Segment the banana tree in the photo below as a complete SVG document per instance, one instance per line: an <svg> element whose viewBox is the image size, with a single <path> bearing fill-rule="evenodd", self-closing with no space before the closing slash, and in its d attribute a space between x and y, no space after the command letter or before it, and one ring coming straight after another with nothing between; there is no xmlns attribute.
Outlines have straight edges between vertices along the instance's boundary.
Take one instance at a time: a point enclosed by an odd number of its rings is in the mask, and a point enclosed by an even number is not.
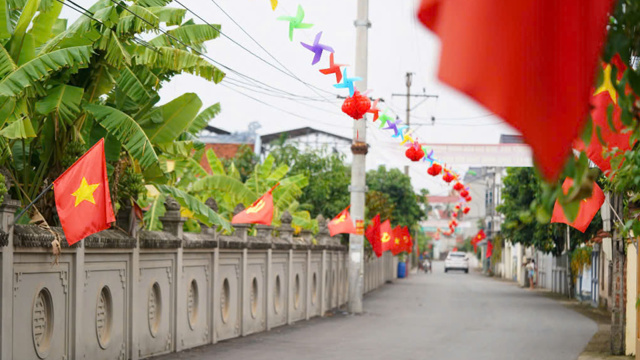
<svg viewBox="0 0 640 360"><path fill-rule="evenodd" d="M218 84L223 78L225 73L195 53L205 51L204 43L219 36L219 25L196 24L191 20L185 20L186 10L166 6L167 1L136 0L131 4L101 0L90 7L91 16L82 16L68 27L66 20L58 19L63 3L56 1L44 0L0 1L0 166L7 168L13 182L12 193L24 204L28 202L98 139L105 137L107 158L115 184L122 167L132 167L139 173L143 173L146 181L160 183L168 181L162 154L166 147L184 147L193 142L194 137L216 113L216 106L201 110L203 102L194 94L184 94L161 106L157 105L160 99L158 92L161 86L177 74L189 73ZM52 199L44 197L44 216L52 220ZM179 42L157 31L161 27L174 27L167 32ZM148 41L139 40L139 35L157 35ZM206 212L202 217L212 221L220 221ZM201 207L192 205L194 211L203 211Z"/></svg>
<svg viewBox="0 0 640 360"><path fill-rule="evenodd" d="M210 197L215 199L218 205L220 215L229 221L232 217L234 209L238 203L248 206L276 184L281 184L273 191L274 203L274 226L280 226L280 215L287 209L292 215L294 225L306 229L314 229L318 227L316 221L311 219L310 214L306 211L299 210L297 200L302 194L302 190L308 183L308 179L303 175L287 176L290 168L284 164L276 165L273 156L268 156L262 164L257 164L252 172L245 182L241 182L241 176L232 161L226 168L213 150L200 149L188 154L190 156L177 156L173 161L172 176L175 187L195 197L201 201L205 201ZM159 225L158 221L154 219L154 215L148 214L147 225L151 227ZM205 158L212 171L208 173L196 159ZM159 202L164 201L162 196L156 197L152 196L151 209L155 208Z"/></svg>

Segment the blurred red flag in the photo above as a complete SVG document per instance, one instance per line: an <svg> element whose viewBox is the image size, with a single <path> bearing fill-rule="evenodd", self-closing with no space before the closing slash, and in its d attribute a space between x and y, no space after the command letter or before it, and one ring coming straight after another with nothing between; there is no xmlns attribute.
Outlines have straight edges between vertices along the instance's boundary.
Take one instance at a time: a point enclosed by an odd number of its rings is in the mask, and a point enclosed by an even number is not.
<svg viewBox="0 0 640 360"><path fill-rule="evenodd" d="M402 240L403 250L407 252L408 253L412 253L413 247L413 240L410 234L410 232L407 226L406 226L402 228Z"/></svg>
<svg viewBox="0 0 640 360"><path fill-rule="evenodd" d="M255 224L271 225L273 216L273 199L272 192L279 184L271 189L256 201L249 207L232 217L232 224L246 224L250 223Z"/></svg>
<svg viewBox="0 0 640 360"><path fill-rule="evenodd" d="M603 192L594 181L593 190L591 197L581 201L579 210L575 220L570 223L566 217L561 205L556 201L551 219L551 223L565 223L575 228L584 233L602 205L604 203L605 197ZM562 186L563 190L566 194L573 183L573 180L569 178L566 178Z"/></svg>
<svg viewBox="0 0 640 360"><path fill-rule="evenodd" d="M442 44L439 71L439 79L473 98L521 132L525 140L532 148L535 160L545 178L554 180L558 178L571 151L572 143L579 135L587 118L595 72L606 32L607 16L615 0L544 0L530 1L478 0L470 1L440 0L422 0L418 15L421 22L439 36Z"/></svg>
<svg viewBox="0 0 640 360"><path fill-rule="evenodd" d="M603 63L603 81L594 92L591 102L593 107L591 111L592 122L593 121L591 138L587 147L580 138L575 141L574 146L578 151L585 151L589 159L595 163L606 175L611 169L610 158L604 156L604 152L618 148L621 152L629 149L633 146L630 144L631 132L621 133L625 127L621 120L621 109L617 103L618 96L611 79L611 73L614 66L617 70L617 80L619 81L622 77L624 72L627 68L617 53L612 59L610 64ZM612 110L611 117L611 123L609 122L608 113L610 105Z"/></svg>
<svg viewBox="0 0 640 360"><path fill-rule="evenodd" d="M94 233L107 229L115 219L109 188L104 148L104 139L101 139L60 176L54 182L54 195L57 211L67 243L71 245Z"/></svg>
<svg viewBox="0 0 640 360"><path fill-rule="evenodd" d="M387 219L382 223L380 227L381 247L380 249L381 253L392 249L393 242L392 241L392 230L390 222L391 221Z"/></svg>
<svg viewBox="0 0 640 360"><path fill-rule="evenodd" d="M493 245L491 241L488 241L487 244L486 258L490 258L492 255L493 249Z"/></svg>
<svg viewBox="0 0 640 360"><path fill-rule="evenodd" d="M382 257L381 231L380 216L378 213L372 220L372 224L368 226L365 232L365 236L371 245L373 250L377 257Z"/></svg>
<svg viewBox="0 0 640 360"><path fill-rule="evenodd" d="M356 234L356 229L353 223L352 219L348 210L350 206L348 206L333 219L329 222L328 226L330 233L330 237L341 233Z"/></svg>
<svg viewBox="0 0 640 360"><path fill-rule="evenodd" d="M474 247L474 253L477 252L477 245L478 243L486 238L486 234L485 234L483 229L480 229L475 237L471 241L471 242Z"/></svg>
<svg viewBox="0 0 640 360"><path fill-rule="evenodd" d="M403 229L398 224L392 231L392 242L391 249L392 253L394 256L400 254L403 250L404 252L403 235Z"/></svg>

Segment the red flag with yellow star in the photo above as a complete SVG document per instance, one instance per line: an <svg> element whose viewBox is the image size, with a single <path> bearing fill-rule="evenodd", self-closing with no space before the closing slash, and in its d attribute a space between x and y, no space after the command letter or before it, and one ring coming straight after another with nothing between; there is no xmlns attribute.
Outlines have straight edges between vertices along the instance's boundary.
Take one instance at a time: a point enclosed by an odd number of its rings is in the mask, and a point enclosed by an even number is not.
<svg viewBox="0 0 640 360"><path fill-rule="evenodd" d="M392 230L390 220L387 219L381 224L380 229L381 253L392 249L393 244L392 239L393 235L392 234Z"/></svg>
<svg viewBox="0 0 640 360"><path fill-rule="evenodd" d="M280 184L278 183L249 207L237 214L232 219L232 224L254 224L271 225L273 217L273 207L274 209L272 191Z"/></svg>
<svg viewBox="0 0 640 360"><path fill-rule="evenodd" d="M348 234L356 234L356 229L353 223L352 219L348 210L350 206L348 206L333 219L329 222L328 227L330 232L330 236L332 236L343 233Z"/></svg>
<svg viewBox="0 0 640 360"><path fill-rule="evenodd" d="M109 228L109 224L115 221L109 188L104 149L104 141L102 138L88 151L60 176L54 182L54 193L57 211L67 241L70 246L92 234Z"/></svg>
<svg viewBox="0 0 640 360"><path fill-rule="evenodd" d="M391 251L394 256L399 254L404 251L405 251L405 247L403 241L403 237L404 233L403 228L401 228L399 224L392 231L392 240Z"/></svg>
<svg viewBox="0 0 640 360"><path fill-rule="evenodd" d="M371 245L373 251L377 257L382 257L381 233L380 214L377 214L372 220L370 225L367 228L365 232L365 236Z"/></svg>
<svg viewBox="0 0 640 360"><path fill-rule="evenodd" d="M605 195L598 185L594 181L592 195L588 198L581 201L576 219L572 222L568 220L561 205L556 201L552 214L551 223L564 223L569 225L584 233L601 207L605 200ZM564 192L567 193L573 184L573 179L569 178L566 178L562 186Z"/></svg>

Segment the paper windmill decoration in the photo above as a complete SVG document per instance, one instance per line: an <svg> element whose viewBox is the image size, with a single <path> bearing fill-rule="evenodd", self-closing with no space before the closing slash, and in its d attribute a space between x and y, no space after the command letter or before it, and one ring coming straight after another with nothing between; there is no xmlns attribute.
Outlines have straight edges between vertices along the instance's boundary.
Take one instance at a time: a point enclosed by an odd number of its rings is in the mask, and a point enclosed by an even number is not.
<svg viewBox="0 0 640 360"><path fill-rule="evenodd" d="M278 20L285 21L289 21L289 37L290 41L293 41L293 33L294 29L307 29L313 27L313 24L303 23L304 17L305 16L303 8L298 4L297 13L295 17L291 16L281 16L276 19Z"/></svg>
<svg viewBox="0 0 640 360"><path fill-rule="evenodd" d="M441 173L442 169L442 166L436 163L433 163L428 169L427 171L429 175L433 176L437 176Z"/></svg>
<svg viewBox="0 0 640 360"><path fill-rule="evenodd" d="M312 45L301 42L301 45L314 53L314 57L312 61L312 65L316 64L320 61L323 51L327 51L334 54L334 49L329 46L320 43L320 39L322 35L322 32L319 32L316 36Z"/></svg>
<svg viewBox="0 0 640 360"><path fill-rule="evenodd" d="M414 162L420 161L425 155L425 154L420 145L418 142L415 142L406 150L405 154L407 158Z"/></svg>
<svg viewBox="0 0 640 360"><path fill-rule="evenodd" d="M443 179L446 183L450 183L454 180L454 176L449 171L445 171L445 174L443 175Z"/></svg>
<svg viewBox="0 0 640 360"><path fill-rule="evenodd" d="M373 114L373 122L377 121L379 117L379 113L380 109L377 107L379 100L380 99L376 99L371 107L368 112L369 113Z"/></svg>
<svg viewBox="0 0 640 360"><path fill-rule="evenodd" d="M347 68L343 69L343 81L344 82L333 85L336 88L345 88L349 89L350 96L353 96L355 92L355 88L353 83L357 81L362 81L362 78L358 77L350 78L347 75Z"/></svg>
<svg viewBox="0 0 640 360"><path fill-rule="evenodd" d="M342 111L351 117L356 120L360 119L367 113L371 106L371 102L367 97L362 95L356 90L353 96L347 98L343 103L342 107Z"/></svg>
<svg viewBox="0 0 640 360"><path fill-rule="evenodd" d="M330 64L329 68L319 70L321 73L326 75L335 74L336 76L336 83L340 83L342 79L342 73L340 69L341 66L348 66L344 64L336 64L334 61L334 53L330 53Z"/></svg>
<svg viewBox="0 0 640 360"><path fill-rule="evenodd" d="M270 0L271 4L272 10L275 10L278 4L278 0Z"/></svg>

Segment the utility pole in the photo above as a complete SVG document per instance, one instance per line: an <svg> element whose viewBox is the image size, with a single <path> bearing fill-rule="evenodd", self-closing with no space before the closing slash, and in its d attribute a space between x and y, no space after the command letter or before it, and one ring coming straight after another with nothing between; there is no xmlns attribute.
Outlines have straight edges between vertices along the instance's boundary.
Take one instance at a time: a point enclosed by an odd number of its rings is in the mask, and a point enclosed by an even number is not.
<svg viewBox="0 0 640 360"><path fill-rule="evenodd" d="M366 117L358 121L354 121L353 142L351 148L353 154L351 184L350 188L351 198L351 216L356 222L357 234L350 234L349 243L348 277L349 283L349 292L348 311L353 314L359 314L363 313L363 307L364 237L365 196L367 190L365 181L366 171L366 156L368 149L366 142ZM356 53L355 76L363 78L360 83L361 89L367 90L368 44L368 31L371 26L368 16L369 0L357 0L357 18L354 24L356 28Z"/></svg>
<svg viewBox="0 0 640 360"><path fill-rule="evenodd" d="M438 98L438 95L420 94L411 95L411 89L413 73L408 71L406 74L406 94L392 94L392 96L402 96L406 97L406 119L405 121L407 126L410 126L411 108L411 97L416 97L428 99L429 98ZM416 241L414 244L413 259L413 263L417 264L418 259L417 248L418 250L417 237L416 233ZM409 169L409 165L405 165L404 170L406 176L410 176ZM410 265L408 262L409 257L407 257L407 269L406 273L407 277L410 269Z"/></svg>

